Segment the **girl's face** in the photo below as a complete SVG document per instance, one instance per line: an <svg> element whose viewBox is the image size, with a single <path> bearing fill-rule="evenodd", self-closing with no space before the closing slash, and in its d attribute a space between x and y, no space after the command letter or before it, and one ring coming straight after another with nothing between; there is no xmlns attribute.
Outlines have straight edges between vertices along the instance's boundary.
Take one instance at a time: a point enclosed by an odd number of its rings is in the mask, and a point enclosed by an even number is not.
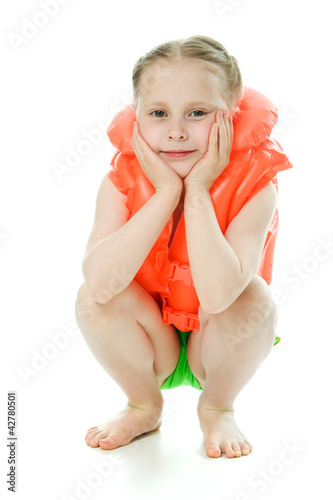
<svg viewBox="0 0 333 500"><path fill-rule="evenodd" d="M180 177L185 178L192 168L207 152L209 136L215 117L216 112L221 109L229 109L221 94L221 82L220 78L207 69L200 61L184 60L178 61L157 63L147 67L141 77L136 115L139 126L140 133L153 151L161 157ZM178 150L186 151L191 153L181 155L166 153Z"/></svg>

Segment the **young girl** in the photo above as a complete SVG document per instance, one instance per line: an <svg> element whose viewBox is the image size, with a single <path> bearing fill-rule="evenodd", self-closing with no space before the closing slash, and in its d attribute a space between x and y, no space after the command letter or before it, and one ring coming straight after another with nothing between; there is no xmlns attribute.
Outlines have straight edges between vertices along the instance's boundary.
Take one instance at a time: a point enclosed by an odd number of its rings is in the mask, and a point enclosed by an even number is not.
<svg viewBox="0 0 333 500"><path fill-rule="evenodd" d="M276 173L292 166L277 142L268 137L277 120L277 109L264 95L243 86L238 64L220 43L205 35L165 43L153 49L138 60L133 71L133 103L117 114L108 130L109 138L116 149L109 173L102 179L97 198L95 218L82 265L84 282L79 290L76 305L77 322L88 345L99 362L126 394L129 402L120 413L101 425L87 430L86 444L107 450L126 445L137 436L160 428L163 403L161 390L187 384L202 391L198 403L198 414L207 456L216 458L224 454L231 458L249 454L253 447L235 423L233 405L238 394L251 378L279 339L275 335L277 312L268 286L271 282L273 254L278 223Z"/></svg>

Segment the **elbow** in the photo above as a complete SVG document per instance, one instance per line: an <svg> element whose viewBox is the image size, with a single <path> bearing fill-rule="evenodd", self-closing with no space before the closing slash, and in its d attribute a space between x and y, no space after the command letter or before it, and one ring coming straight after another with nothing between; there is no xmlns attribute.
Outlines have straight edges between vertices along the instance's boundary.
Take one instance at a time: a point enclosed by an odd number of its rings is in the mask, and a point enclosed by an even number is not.
<svg viewBox="0 0 333 500"><path fill-rule="evenodd" d="M109 290L105 289L98 289L98 290L93 292L92 296L94 301L100 304L105 304L111 300L114 297Z"/></svg>
<svg viewBox="0 0 333 500"><path fill-rule="evenodd" d="M203 310L204 311L208 314L210 315L214 315L218 314L222 312L228 308L230 304L230 301L226 300L226 297L218 296L220 297L214 296L209 299L207 298L202 299L204 300L200 300L200 305Z"/></svg>
<svg viewBox="0 0 333 500"><path fill-rule="evenodd" d="M215 302L208 303L210 302L204 303L206 302L200 302L201 307L203 311L210 315L215 315L221 313L229 307L226 303L221 301L217 302L213 301Z"/></svg>
<svg viewBox="0 0 333 500"><path fill-rule="evenodd" d="M93 282L85 280L86 286L89 294L93 300L97 303L101 304L105 304L111 300L116 294L112 293L111 290L105 287L104 288Z"/></svg>
<svg viewBox="0 0 333 500"><path fill-rule="evenodd" d="M96 274L86 267L84 261L82 265L82 270L86 286L90 295L94 301L101 304L105 304L111 300L115 296L122 292L129 284L128 280L120 279L118 275L112 277L107 281L103 278L96 278Z"/></svg>
<svg viewBox="0 0 333 500"><path fill-rule="evenodd" d="M106 287L102 287L100 283L96 280L95 273L91 273L89 269L88 270L83 261L82 267L82 271L87 290L89 294L94 301L98 303L103 304L107 303L112 297L108 291Z"/></svg>
<svg viewBox="0 0 333 500"><path fill-rule="evenodd" d="M200 303L201 307L207 314L214 315L221 313L228 309L234 302L242 292L242 288L234 288L228 291L224 290L223 292L215 294L209 298L207 297L203 299Z"/></svg>

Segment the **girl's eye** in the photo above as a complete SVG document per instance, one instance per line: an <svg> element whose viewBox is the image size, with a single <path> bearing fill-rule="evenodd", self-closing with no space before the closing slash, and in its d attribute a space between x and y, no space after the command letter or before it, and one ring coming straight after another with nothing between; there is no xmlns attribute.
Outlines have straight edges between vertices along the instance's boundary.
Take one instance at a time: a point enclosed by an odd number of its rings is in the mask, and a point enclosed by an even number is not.
<svg viewBox="0 0 333 500"><path fill-rule="evenodd" d="M164 114L166 113L160 110L155 110L157 111L152 112L152 115L155 117L162 117L163 113ZM155 115L156 112L158 115Z"/></svg>
<svg viewBox="0 0 333 500"><path fill-rule="evenodd" d="M161 118L167 115L166 114L164 111L160 110L156 110L151 113L154 117ZM192 113L195 113L194 117L201 117L205 115L206 114L204 111L200 110L196 110L191 113L190 112L190 116L194 114Z"/></svg>
<svg viewBox="0 0 333 500"><path fill-rule="evenodd" d="M196 110L192 112L191 115L194 113L196 113L195 117L200 117L206 114L204 111L200 110ZM197 114L197 113L201 113L202 114Z"/></svg>

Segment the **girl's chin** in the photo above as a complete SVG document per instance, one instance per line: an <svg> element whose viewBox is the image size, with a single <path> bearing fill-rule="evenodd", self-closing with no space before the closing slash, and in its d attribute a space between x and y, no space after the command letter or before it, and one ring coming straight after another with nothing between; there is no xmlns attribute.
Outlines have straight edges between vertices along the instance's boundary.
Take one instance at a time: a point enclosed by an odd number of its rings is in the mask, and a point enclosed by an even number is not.
<svg viewBox="0 0 333 500"><path fill-rule="evenodd" d="M193 163L185 165L184 163L179 163L177 166L174 161L173 163L168 163L169 166L183 179L189 174L193 167L194 167L195 163Z"/></svg>
<svg viewBox="0 0 333 500"><path fill-rule="evenodd" d="M184 170L178 169L174 169L176 168L172 169L178 174L180 178L184 179L189 173L192 169L192 167L189 169Z"/></svg>

